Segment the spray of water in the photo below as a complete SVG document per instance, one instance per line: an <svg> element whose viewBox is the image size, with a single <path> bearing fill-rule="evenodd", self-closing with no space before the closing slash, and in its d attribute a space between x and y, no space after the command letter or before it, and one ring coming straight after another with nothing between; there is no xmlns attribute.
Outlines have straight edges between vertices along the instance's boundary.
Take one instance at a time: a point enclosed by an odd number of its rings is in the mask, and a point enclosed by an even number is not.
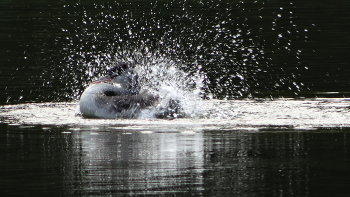
<svg viewBox="0 0 350 197"><path fill-rule="evenodd" d="M156 113L163 110L173 110L175 113L175 117L180 116L194 117L198 116L201 100L200 96L201 92L202 82L202 75L190 76L185 72L180 70L176 67L176 63L169 61L152 64L144 64L139 66L139 73L141 73L141 77L140 82L142 88L150 90L157 93L160 97L160 102L157 109Z"/></svg>
<svg viewBox="0 0 350 197"><path fill-rule="evenodd" d="M203 91L205 75L201 71L200 65L195 72L189 73L182 70L180 68L185 66L179 61L175 61L158 54L143 50L133 50L123 50L118 52L113 55L108 55L110 59L101 63L96 64L99 69L104 68L105 71L114 66L118 62L126 62L135 65L135 69L139 76L140 91L146 91L159 96L159 103L154 107L143 110L136 118L151 118L155 117L166 118L173 118L184 117L193 118L198 117L202 114L201 110ZM94 64L87 64L86 72L91 75L98 69L92 65ZM105 72L102 71L99 75L93 77L101 77L99 76ZM120 117L124 117L122 113Z"/></svg>
<svg viewBox="0 0 350 197"><path fill-rule="evenodd" d="M91 81L103 75L117 62L131 62L135 64L139 73L142 88L151 90L160 95L165 104L168 97L179 100L187 116L191 114L197 114L193 108L186 106L197 102L200 97L224 99L268 97L272 95L297 95L306 87L299 79L304 67L300 59L303 52L301 48L307 40L306 32L294 23L293 10L297 9L293 4L285 3L280 6L271 2L240 3L229 1L224 1L218 5L215 1L202 2L174 1L163 2L150 2L139 4L127 1L123 2L87 3L70 4L62 2L63 9L56 26L63 32L54 42L61 51L49 70L42 75L53 77L46 86L53 87L48 98L55 101L78 99L82 92ZM65 21L64 26L60 22L63 17L67 18L69 24ZM264 9L269 6L274 9Z"/></svg>

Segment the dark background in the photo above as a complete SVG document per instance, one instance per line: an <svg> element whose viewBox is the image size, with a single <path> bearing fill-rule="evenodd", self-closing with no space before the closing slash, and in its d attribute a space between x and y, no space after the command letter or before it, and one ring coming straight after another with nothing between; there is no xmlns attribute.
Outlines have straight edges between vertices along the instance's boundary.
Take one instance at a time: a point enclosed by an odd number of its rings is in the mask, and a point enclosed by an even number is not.
<svg viewBox="0 0 350 197"><path fill-rule="evenodd" d="M213 94L214 98L233 98L309 97L348 97L349 75L349 15L350 2L338 0L332 1L293 1L289 2L265 1L131 1L100 1L96 3L89 1L76 2L70 1L1 1L0 6L0 66L0 104L9 104L31 102L71 101L78 98L85 85L95 76L104 71L105 66L125 57L125 53L130 59L137 59L133 52L139 52L144 60L150 55L159 59L169 59L179 62L179 68L193 75L199 67L206 76L204 92Z"/></svg>

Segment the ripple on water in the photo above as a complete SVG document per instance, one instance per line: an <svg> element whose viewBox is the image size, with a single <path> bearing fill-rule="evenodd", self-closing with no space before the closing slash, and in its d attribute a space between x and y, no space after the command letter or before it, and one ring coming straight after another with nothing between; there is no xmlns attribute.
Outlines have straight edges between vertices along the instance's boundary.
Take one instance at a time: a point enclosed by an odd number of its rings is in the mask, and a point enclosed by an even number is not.
<svg viewBox="0 0 350 197"><path fill-rule="evenodd" d="M137 131L142 133L153 132L181 132L185 134L203 130L233 130L237 129L241 130L254 131L268 127L283 127L301 130L323 127L346 127L350 126L349 117L349 109L350 101L347 99L325 99L303 100L283 99L285 100L265 101L241 100L222 101L224 100L211 100L203 102L202 113L200 116L193 118L181 118L172 120L162 119L85 119L76 115L78 103L74 102L70 103L35 103L15 105L6 105L0 107L0 112L1 122L22 127L30 127L34 125L69 125L70 129L66 132L88 130L92 132L120 130L121 129L127 132Z"/></svg>

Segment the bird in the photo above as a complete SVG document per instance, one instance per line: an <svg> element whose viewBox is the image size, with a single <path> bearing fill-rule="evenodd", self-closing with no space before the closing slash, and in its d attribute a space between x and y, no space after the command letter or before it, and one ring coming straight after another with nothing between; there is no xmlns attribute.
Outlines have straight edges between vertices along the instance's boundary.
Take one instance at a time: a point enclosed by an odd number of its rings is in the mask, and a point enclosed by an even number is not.
<svg viewBox="0 0 350 197"><path fill-rule="evenodd" d="M104 119L127 118L136 118L142 109L154 107L159 101L159 95L150 93L148 90L140 90L140 87L137 73L132 65L125 63L117 63L112 69L108 70L107 75L95 81L91 82L89 86L85 89L80 98L79 105L81 115L86 118L100 118Z"/></svg>

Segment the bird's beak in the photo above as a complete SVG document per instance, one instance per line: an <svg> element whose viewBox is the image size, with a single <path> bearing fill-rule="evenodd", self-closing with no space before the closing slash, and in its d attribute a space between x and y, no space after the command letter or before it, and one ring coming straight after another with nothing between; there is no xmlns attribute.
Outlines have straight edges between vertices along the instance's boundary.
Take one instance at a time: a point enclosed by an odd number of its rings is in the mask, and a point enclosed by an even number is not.
<svg viewBox="0 0 350 197"><path fill-rule="evenodd" d="M92 82L91 83L91 84L95 84L107 82L111 81L113 79L109 76L104 76L106 77L103 77L99 79Z"/></svg>

